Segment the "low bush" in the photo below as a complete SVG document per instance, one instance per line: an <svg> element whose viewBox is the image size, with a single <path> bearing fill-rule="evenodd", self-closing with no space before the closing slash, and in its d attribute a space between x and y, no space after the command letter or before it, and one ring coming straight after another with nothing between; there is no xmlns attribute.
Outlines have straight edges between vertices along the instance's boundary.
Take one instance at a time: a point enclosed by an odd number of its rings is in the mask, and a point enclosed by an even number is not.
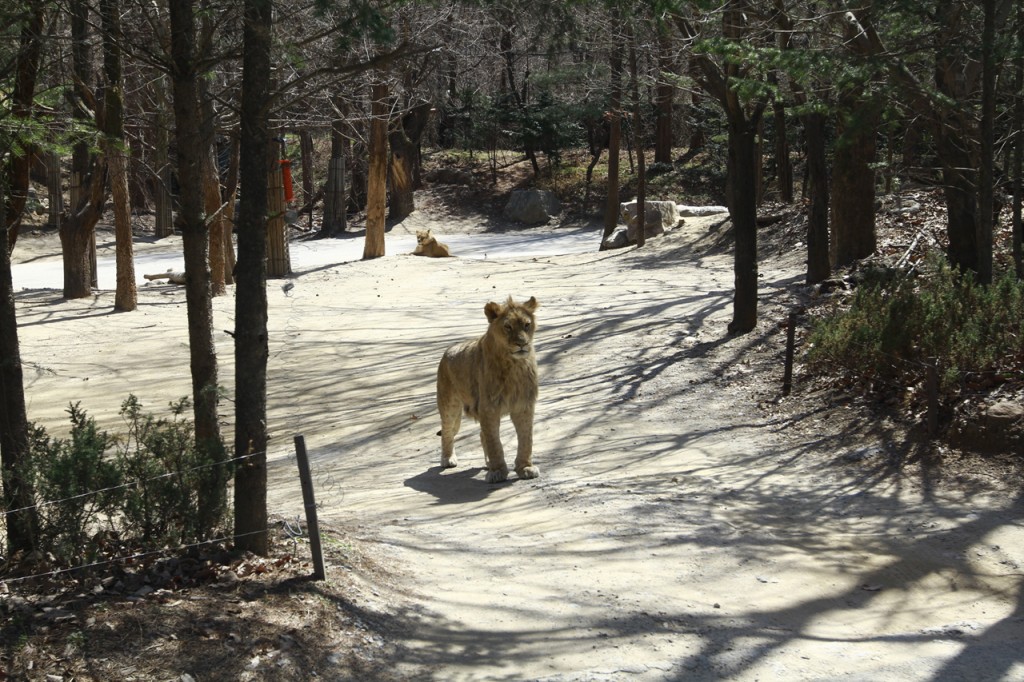
<svg viewBox="0 0 1024 682"><path fill-rule="evenodd" d="M808 363L819 373L840 374L873 389L909 388L925 378L925 367L933 362L939 370L940 390L948 394L979 385L989 385L1024 376L1024 284L1008 272L989 286L979 285L970 273L962 273L950 267L943 258L932 258L918 276L886 270L868 274L858 288L849 307L836 310L816 323L809 338Z"/></svg>
<svg viewBox="0 0 1024 682"><path fill-rule="evenodd" d="M123 403L121 412L128 429L126 436L114 437L99 429L95 421L77 404L69 406L71 429L68 439L52 438L42 428L33 425L29 475L38 500L39 546L49 552L56 566L84 565L100 558L112 543L135 548L173 547L210 538L217 531L223 531L228 524L226 483L230 474L222 446L213 452L196 447L193 425L182 416L189 403L185 400L171 406L171 418L158 418L145 412L134 395Z"/></svg>

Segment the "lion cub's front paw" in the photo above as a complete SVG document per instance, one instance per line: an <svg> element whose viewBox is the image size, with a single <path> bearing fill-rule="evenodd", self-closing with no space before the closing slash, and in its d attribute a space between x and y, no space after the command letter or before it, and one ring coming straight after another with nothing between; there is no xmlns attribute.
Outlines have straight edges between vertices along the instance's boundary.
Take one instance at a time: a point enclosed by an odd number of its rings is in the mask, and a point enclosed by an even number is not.
<svg viewBox="0 0 1024 682"><path fill-rule="evenodd" d="M517 470L518 477L521 479L532 479L540 477L540 469L536 466L529 466Z"/></svg>
<svg viewBox="0 0 1024 682"><path fill-rule="evenodd" d="M506 466L499 469L489 470L486 475L486 483L498 483L506 481L508 476L508 470Z"/></svg>
<svg viewBox="0 0 1024 682"><path fill-rule="evenodd" d="M441 457L441 466L445 468L452 468L458 466L458 460L457 456L453 454L452 456L448 457Z"/></svg>

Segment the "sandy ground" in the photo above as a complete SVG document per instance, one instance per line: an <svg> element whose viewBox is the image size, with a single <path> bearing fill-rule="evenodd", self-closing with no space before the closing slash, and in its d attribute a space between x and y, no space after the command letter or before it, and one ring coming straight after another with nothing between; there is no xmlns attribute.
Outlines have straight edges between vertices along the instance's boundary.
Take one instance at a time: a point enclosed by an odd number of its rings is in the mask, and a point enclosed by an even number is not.
<svg viewBox="0 0 1024 682"><path fill-rule="evenodd" d="M745 358L782 354L788 288L802 279L799 257L764 254L761 326L745 338L726 337L732 290L731 254L705 248L711 220L694 220L640 250L598 253L594 231L561 229L460 235L461 225L416 214L390 232L387 258L361 263L359 239L293 246L294 278L270 282L269 425L272 433L270 511L294 518L302 509L292 453L292 436L303 433L314 465L322 518L362 529L359 537L398 575L397 586L366 584L366 607L395 623L395 645L380 649L398 678L430 680L1024 680L1024 611L1020 596L1024 541L1019 498L982 487L933 485L863 463L884 459L893 445L863 429L817 422L808 408L799 424L764 406L777 397L781 365L767 375ZM30 418L59 433L68 402L78 401L106 427L117 431L119 403L132 392L153 412L189 393L184 290L164 283L141 286L138 312L114 314L111 290L81 301L61 301L56 239L25 239L15 251L18 310ZM537 412L535 461L543 472L537 480L485 484L477 427L465 424L456 446L462 466L441 470L433 383L436 364L446 345L484 332L483 304L510 296L539 298L537 346L542 388ZM430 225L460 258L432 260L407 256L416 228ZM136 245L140 275L174 267L174 239ZM231 337L220 333L221 384L232 388ZM233 329L233 296L215 301L217 329ZM508 240L533 245L522 257L508 254ZM506 450L514 448L514 432L504 429Z"/></svg>

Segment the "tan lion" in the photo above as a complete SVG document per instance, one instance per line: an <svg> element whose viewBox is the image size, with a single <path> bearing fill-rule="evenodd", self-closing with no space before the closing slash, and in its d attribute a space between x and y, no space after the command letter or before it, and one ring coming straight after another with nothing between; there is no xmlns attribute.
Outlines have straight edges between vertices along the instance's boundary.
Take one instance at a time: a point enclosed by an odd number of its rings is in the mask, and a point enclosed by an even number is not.
<svg viewBox="0 0 1024 682"><path fill-rule="evenodd" d="M533 346L535 326L535 312L539 305L534 296L524 303L516 303L510 296L505 304L490 302L483 308L490 325L482 337L451 346L445 352L438 367L437 388L437 402L441 420L442 454L441 463L443 467L455 467L459 462L453 451L455 437L460 428L463 411L479 422L487 472L486 479L489 484L507 480L508 470L500 437L499 423L502 416L510 415L517 434L518 445L514 468L521 480L539 477L540 471L532 462L533 419L538 390L537 366Z"/></svg>
<svg viewBox="0 0 1024 682"><path fill-rule="evenodd" d="M417 245L411 255L431 257L450 257L451 255L448 246L440 242L432 235L431 230L418 230L416 234L417 241Z"/></svg>

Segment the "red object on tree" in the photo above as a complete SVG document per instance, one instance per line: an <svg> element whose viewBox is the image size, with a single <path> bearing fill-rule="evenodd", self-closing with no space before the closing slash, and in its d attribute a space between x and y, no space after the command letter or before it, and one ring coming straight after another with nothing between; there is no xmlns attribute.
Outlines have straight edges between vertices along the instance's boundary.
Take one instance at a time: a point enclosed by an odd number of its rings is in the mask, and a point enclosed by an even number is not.
<svg viewBox="0 0 1024 682"><path fill-rule="evenodd" d="M293 186L291 174L291 161L287 159L281 159L282 176L286 203L292 203L294 197L293 190Z"/></svg>

